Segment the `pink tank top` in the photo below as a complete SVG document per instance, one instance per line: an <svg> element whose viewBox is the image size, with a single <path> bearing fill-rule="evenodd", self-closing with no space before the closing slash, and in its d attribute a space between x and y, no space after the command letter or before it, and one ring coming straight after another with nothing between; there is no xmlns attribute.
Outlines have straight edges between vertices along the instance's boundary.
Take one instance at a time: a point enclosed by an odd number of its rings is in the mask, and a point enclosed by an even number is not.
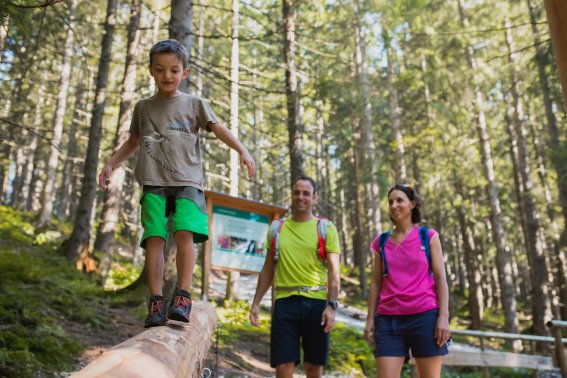
<svg viewBox="0 0 567 378"><path fill-rule="evenodd" d="M421 248L421 243L419 235L419 227L415 226L402 241L399 245L389 237L385 245L385 251L388 268L388 276L382 278L382 285L377 306L376 313L386 315L407 315L420 313L439 307L434 279L429 271L429 266L425 252ZM371 245L371 249L373 253L380 255L378 235ZM429 241L437 233L434 229L429 229Z"/></svg>

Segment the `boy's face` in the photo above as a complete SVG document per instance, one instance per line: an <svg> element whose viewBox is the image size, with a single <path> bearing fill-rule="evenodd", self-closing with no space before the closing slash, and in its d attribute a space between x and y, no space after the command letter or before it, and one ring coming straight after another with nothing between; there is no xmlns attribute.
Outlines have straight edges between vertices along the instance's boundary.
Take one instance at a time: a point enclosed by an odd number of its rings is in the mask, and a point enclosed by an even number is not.
<svg viewBox="0 0 567 378"><path fill-rule="evenodd" d="M182 80L184 80L188 73L188 68L184 68L181 60L173 54L165 53L163 54L158 54L154 55L152 65L149 67L151 76L153 77L158 90L158 95L166 97L177 95L177 90Z"/></svg>

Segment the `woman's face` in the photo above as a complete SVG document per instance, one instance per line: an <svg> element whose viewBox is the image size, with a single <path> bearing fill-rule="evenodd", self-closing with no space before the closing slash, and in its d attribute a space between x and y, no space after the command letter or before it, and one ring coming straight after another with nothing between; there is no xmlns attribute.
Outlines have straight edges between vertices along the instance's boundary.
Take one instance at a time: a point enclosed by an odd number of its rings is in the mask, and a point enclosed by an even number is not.
<svg viewBox="0 0 567 378"><path fill-rule="evenodd" d="M412 210L415 206L415 202L410 200L404 192L400 190L393 190L390 194L388 198L389 204L389 214L391 218L396 224L406 219L407 218L411 219Z"/></svg>

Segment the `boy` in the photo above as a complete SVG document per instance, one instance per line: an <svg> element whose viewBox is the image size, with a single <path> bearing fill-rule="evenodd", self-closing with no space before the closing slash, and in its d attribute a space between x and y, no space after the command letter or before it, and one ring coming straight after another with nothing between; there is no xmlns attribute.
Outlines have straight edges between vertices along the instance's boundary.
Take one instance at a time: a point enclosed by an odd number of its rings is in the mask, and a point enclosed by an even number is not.
<svg viewBox="0 0 567 378"><path fill-rule="evenodd" d="M224 143L240 153L240 165L248 167L248 178L254 176L256 168L254 160L247 150L229 130L218 122L211 108L203 99L179 91L178 87L188 74L188 50L174 40L164 40L154 45L149 52L150 61L149 70L157 88L157 95L141 100L136 104L130 128L130 137L111 157L99 176L99 186L105 191L113 169L140 148L135 173L137 179L144 188L141 200L141 220L144 231L140 245L146 250L146 268L150 292L149 313L145 321L145 328L165 325L168 319L185 322L189 321L192 302L190 292L195 259L194 243L202 243L208 239L207 207L205 203L199 139L199 129L211 131ZM162 290L164 266L163 251L167 234L168 216L172 214L172 233L177 246L176 258L178 282L171 308L167 310Z"/></svg>

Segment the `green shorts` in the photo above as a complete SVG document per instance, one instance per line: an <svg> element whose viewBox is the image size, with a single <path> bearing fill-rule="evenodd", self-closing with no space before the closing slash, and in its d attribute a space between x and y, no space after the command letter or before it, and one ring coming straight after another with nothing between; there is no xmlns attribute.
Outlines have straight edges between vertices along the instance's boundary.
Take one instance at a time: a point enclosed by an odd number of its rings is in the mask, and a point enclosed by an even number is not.
<svg viewBox="0 0 567 378"><path fill-rule="evenodd" d="M166 187L144 186L144 192L140 200L141 208L141 223L144 230L140 245L142 248L146 248L146 242L147 238L157 236L167 241L169 215L171 215L172 221L172 233L182 230L193 232L194 243L201 243L208 240L208 215L203 191L193 187Z"/></svg>

